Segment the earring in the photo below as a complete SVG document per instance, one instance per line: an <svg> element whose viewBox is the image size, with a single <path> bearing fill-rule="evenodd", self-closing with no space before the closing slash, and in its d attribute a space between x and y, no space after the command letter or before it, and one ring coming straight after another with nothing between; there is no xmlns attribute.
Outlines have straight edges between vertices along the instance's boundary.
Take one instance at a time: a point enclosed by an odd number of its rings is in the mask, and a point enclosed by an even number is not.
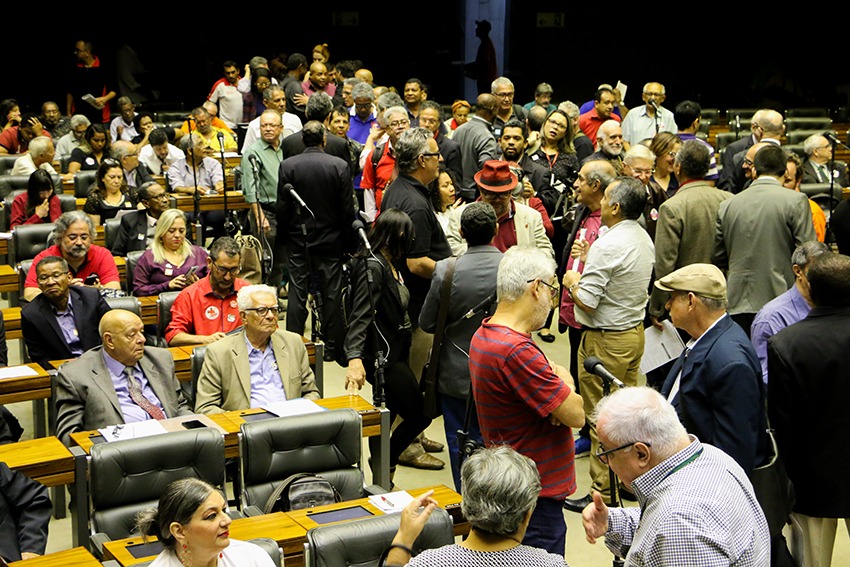
<svg viewBox="0 0 850 567"><path fill-rule="evenodd" d="M192 562L191 561L191 552L188 548L188 546L186 543L182 543L182 549L178 553L178 558L181 564L185 567L191 567Z"/></svg>

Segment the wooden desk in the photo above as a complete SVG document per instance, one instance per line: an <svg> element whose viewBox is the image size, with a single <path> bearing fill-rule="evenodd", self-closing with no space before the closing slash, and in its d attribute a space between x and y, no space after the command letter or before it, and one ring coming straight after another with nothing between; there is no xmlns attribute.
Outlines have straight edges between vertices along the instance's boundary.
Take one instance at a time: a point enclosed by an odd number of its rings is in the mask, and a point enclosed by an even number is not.
<svg viewBox="0 0 850 567"><path fill-rule="evenodd" d="M20 339L22 338L21 327L21 307L10 307L1 309L6 332L6 340Z"/></svg>
<svg viewBox="0 0 850 567"><path fill-rule="evenodd" d="M10 563L10 567L66 567L70 566L79 567L102 567L102 565L92 554L82 547L77 547L53 553L31 559Z"/></svg>
<svg viewBox="0 0 850 567"><path fill-rule="evenodd" d="M37 364L33 363L25 365L37 372L36 376L25 376L18 378L8 378L0 380L0 404L11 403L51 398L51 379L47 372Z"/></svg>
<svg viewBox="0 0 850 567"><path fill-rule="evenodd" d="M18 275L15 269L9 265L4 264L0 266L0 292L9 293L18 292Z"/></svg>
<svg viewBox="0 0 850 567"><path fill-rule="evenodd" d="M11 469L24 473L30 478L48 486L59 486L73 483L75 478L73 454L55 437L45 437L0 446L0 461L5 462Z"/></svg>

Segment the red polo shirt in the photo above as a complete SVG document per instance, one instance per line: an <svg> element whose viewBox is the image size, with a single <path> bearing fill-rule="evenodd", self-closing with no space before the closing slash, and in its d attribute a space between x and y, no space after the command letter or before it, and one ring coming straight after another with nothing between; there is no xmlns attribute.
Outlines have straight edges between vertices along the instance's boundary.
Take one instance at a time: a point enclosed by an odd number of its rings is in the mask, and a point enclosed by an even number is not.
<svg viewBox="0 0 850 567"><path fill-rule="evenodd" d="M170 342L176 334L183 332L191 334L208 336L218 332L226 333L237 328L241 324L236 300L238 289L250 283L237 277L234 282L234 289L227 297L221 298L213 292L208 276L184 289L175 299L172 309L172 319L165 333L166 342Z"/></svg>

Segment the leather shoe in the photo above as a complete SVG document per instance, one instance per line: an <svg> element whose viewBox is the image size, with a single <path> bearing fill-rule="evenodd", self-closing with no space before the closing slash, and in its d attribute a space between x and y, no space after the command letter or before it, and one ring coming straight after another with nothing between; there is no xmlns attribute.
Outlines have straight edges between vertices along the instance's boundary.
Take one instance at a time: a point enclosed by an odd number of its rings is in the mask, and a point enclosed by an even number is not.
<svg viewBox="0 0 850 567"><path fill-rule="evenodd" d="M397 464L426 470L440 470L445 467L445 463L441 460L431 455L426 452L414 457L408 454L402 453Z"/></svg>
<svg viewBox="0 0 850 567"><path fill-rule="evenodd" d="M542 340L547 343L553 343L555 340L555 335L550 332L546 333L539 332L537 333L541 340Z"/></svg>
<svg viewBox="0 0 850 567"><path fill-rule="evenodd" d="M421 444L424 450L429 453L438 453L443 451L444 445L441 443L426 437L423 435L421 439Z"/></svg>
<svg viewBox="0 0 850 567"><path fill-rule="evenodd" d="M589 494L584 497L575 499L565 499L564 504L564 508L570 511L580 513L584 510L585 506L586 507L593 502L592 498L590 494Z"/></svg>

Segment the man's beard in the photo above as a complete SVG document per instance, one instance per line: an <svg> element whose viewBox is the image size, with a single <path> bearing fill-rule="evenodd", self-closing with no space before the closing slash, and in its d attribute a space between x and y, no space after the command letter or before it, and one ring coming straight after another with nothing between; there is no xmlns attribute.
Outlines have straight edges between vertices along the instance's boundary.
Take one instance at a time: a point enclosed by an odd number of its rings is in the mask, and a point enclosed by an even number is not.
<svg viewBox="0 0 850 567"><path fill-rule="evenodd" d="M84 245L78 244L74 244L64 252L70 257L77 259L84 257L88 253L88 248Z"/></svg>

